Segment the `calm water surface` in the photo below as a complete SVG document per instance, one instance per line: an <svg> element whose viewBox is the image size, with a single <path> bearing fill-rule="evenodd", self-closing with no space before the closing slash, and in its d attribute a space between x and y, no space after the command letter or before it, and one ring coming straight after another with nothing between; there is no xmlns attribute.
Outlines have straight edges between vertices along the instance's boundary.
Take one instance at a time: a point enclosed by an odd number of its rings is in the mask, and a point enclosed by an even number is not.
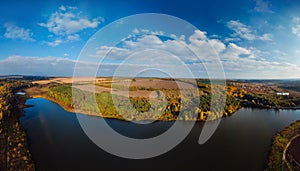
<svg viewBox="0 0 300 171"><path fill-rule="evenodd" d="M170 170L179 171L188 170L192 171L195 170L199 171L218 170L222 171L226 170L233 171L247 170L256 171L263 170L273 135L291 123L300 119L300 110L288 110L277 112L273 110L261 110L241 109L232 116L223 119L213 136L205 144L201 145L197 143L202 127L202 123L197 123L186 139L175 148L166 154L151 159L137 160L124 159L110 154L97 147L84 133L77 120L76 114L66 111L59 106L45 99L39 98L27 100L27 104L35 105L33 107L25 109L26 116L22 117L21 121L28 135L28 142L37 170L43 171L50 170L101 170L105 171L112 170L158 170ZM157 122L147 125L138 125L127 122L115 120L107 120L108 123L116 130L123 134L131 137L142 138L152 137L161 133L168 129L172 124L172 122Z"/></svg>

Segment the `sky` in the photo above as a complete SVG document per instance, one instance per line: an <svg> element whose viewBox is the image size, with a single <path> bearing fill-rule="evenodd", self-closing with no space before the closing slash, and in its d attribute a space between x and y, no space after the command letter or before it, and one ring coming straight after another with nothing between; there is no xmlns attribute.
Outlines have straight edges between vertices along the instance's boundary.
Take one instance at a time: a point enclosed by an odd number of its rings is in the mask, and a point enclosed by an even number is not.
<svg viewBox="0 0 300 171"><path fill-rule="evenodd" d="M206 68L212 73L220 72L220 66L214 65L214 58L218 58L224 71L226 78L257 79L300 78L300 0L288 0L284 1L278 0L201 0L197 1L191 0L127 0L75 1L59 1L47 0L43 1L29 0L20 1L16 0L0 1L0 75L10 75L14 74L52 76L73 76L75 65L88 54L83 52L91 46L92 52L99 60L103 60L103 69L98 71L98 75L113 75L120 64L125 64L124 70L131 70L136 73L147 64L149 68L165 69L165 72L171 72L175 75L181 73L173 66L180 65L186 65L191 71L195 77L207 77ZM167 19L157 18L157 24L150 23L147 19L143 20L131 21L124 20L124 25L122 18L129 16L144 13L154 13L165 14L179 18L194 26L192 31L172 33L173 28L161 27ZM119 29L118 33L111 31L106 34L101 34L101 30L115 24ZM130 37L122 37L122 29L126 32L130 28ZM120 38L120 42L117 46L110 43L114 40ZM178 24L177 28L183 30L188 29L183 25ZM186 49L193 51L198 58L188 53ZM131 54L135 54L130 61L126 60ZM100 39L89 41L92 36ZM129 28L124 28L127 23L131 23ZM110 55L105 55L110 49ZM99 41L94 44L90 42ZM185 73L179 76L184 77Z"/></svg>

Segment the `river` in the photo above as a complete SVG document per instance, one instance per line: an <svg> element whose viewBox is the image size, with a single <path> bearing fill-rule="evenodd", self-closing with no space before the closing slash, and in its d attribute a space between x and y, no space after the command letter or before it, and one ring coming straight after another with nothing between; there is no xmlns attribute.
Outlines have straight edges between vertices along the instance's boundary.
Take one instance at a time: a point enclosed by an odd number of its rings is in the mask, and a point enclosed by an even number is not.
<svg viewBox="0 0 300 171"><path fill-rule="evenodd" d="M196 123L191 132L183 142L167 153L154 158L141 160L134 160L121 158L110 154L104 151L94 144L84 133L77 120L76 114L66 111L58 105L48 100L41 98L28 99L26 104L35 106L25 109L25 116L21 118L21 122L27 132L29 148L36 165L36 169L41 171L54 170L102 170L106 171L111 170L141 170L145 171L150 170L175 170L173 171L194 170L218 170L222 171L229 170L231 171L250 170L256 171L263 170L270 146L272 138L275 133L283 129L291 123L300 119L300 110L283 110L279 111L269 110L265 110L241 109L233 115L229 117L223 118L214 135L203 145L198 145L198 140L202 127L203 123ZM106 121L115 129L119 131L123 134L132 137L142 138L149 137L159 134L168 129L172 124L172 122L157 122L147 125L143 125L141 130L137 124L111 119ZM100 118L93 117L95 120Z"/></svg>

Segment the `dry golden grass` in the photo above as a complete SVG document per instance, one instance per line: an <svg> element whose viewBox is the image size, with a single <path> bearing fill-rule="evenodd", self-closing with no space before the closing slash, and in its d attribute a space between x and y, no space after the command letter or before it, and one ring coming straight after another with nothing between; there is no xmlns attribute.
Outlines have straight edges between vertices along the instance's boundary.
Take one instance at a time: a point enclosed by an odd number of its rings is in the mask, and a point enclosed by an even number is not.
<svg viewBox="0 0 300 171"><path fill-rule="evenodd" d="M126 85L130 84L130 86L143 87L150 87L156 89L177 89L179 88L184 89L188 89L193 87L194 86L190 83L186 83L189 82L185 80L186 82L169 80L154 78L137 78L136 81L122 81L122 80L113 84L120 85ZM190 82L192 82L191 80Z"/></svg>
<svg viewBox="0 0 300 171"><path fill-rule="evenodd" d="M70 77L54 77L56 78L51 78L47 80L32 81L34 82L32 83L41 84L57 83L64 84L73 83L73 81L78 82L84 82L91 81L95 81L95 78L89 77L74 78Z"/></svg>
<svg viewBox="0 0 300 171"><path fill-rule="evenodd" d="M165 89L179 89L177 88L189 89L193 88L193 84L188 82L192 82L192 80L177 81L164 79L154 78L138 78L133 81L127 78L120 78L116 79L109 77L99 77L95 78L89 77L74 78L70 77L57 77L55 78L51 78L47 80L34 81L33 83L42 85L42 88L35 87L27 89L26 91L30 96L37 97L45 95L47 92L49 87L46 85L51 83L66 84L75 83L73 86L76 88L83 90L97 93L106 92L110 92L114 94L127 97L128 95L131 97L149 97L152 91L146 89L149 88L158 90ZM137 87L137 89L133 91L128 91L128 86L133 87ZM110 88L111 85L113 85L113 89Z"/></svg>
<svg viewBox="0 0 300 171"><path fill-rule="evenodd" d="M43 86L45 87L32 87L25 89L26 94L31 97L42 97L46 96L47 93L49 88L48 86Z"/></svg>

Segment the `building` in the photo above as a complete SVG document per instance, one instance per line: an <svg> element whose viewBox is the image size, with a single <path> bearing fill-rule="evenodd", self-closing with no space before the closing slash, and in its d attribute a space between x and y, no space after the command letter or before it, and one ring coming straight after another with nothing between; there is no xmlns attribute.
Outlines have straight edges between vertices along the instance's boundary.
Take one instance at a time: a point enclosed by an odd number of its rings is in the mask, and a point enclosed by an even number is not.
<svg viewBox="0 0 300 171"><path fill-rule="evenodd" d="M285 96L289 96L289 93L287 92L277 92L276 95Z"/></svg>

